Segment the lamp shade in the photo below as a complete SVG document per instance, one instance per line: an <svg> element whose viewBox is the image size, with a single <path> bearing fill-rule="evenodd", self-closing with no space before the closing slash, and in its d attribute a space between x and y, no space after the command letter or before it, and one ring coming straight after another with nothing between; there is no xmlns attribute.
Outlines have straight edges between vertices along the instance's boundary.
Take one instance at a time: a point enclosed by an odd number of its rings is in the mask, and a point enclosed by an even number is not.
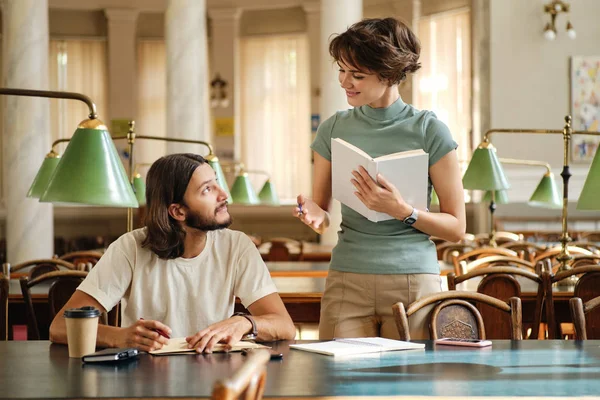
<svg viewBox="0 0 600 400"><path fill-rule="evenodd" d="M562 209L562 198L558 190L553 173L550 172L544 175L527 203L532 206L557 209Z"/></svg>
<svg viewBox="0 0 600 400"><path fill-rule="evenodd" d="M133 187L135 194L137 200L140 206L146 205L146 195L145 197L146 188L144 180L141 176L140 174L136 174L133 180Z"/></svg>
<svg viewBox="0 0 600 400"><path fill-rule="evenodd" d="M577 209L582 210L600 210L600 151L596 150L594 158L592 162L581 193L577 205Z"/></svg>
<svg viewBox="0 0 600 400"><path fill-rule="evenodd" d="M251 205L258 204L259 202L258 198L252 186L247 173L243 173L237 176L231 189L231 194L233 202L234 203L246 204Z"/></svg>
<svg viewBox="0 0 600 400"><path fill-rule="evenodd" d="M508 195L506 190L496 190L498 191L494 191L494 202L497 204L507 204L509 201ZM492 201L492 191L486 191L483 197L482 201L486 203Z"/></svg>
<svg viewBox="0 0 600 400"><path fill-rule="evenodd" d="M274 205L278 205L280 204L278 196L275 187L271 181L268 178L260 191L258 196L260 200L260 203Z"/></svg>
<svg viewBox="0 0 600 400"><path fill-rule="evenodd" d="M227 184L227 182L222 168L217 157L211 154L205 157L205 158L213 169L215 171L217 182L226 193L228 197L228 202L231 203L232 201L232 196Z"/></svg>
<svg viewBox="0 0 600 400"><path fill-rule="evenodd" d="M471 160L463 178L463 185L465 189L478 190L504 190L510 188L509 184L499 160L496 154L496 150L489 142L482 142L474 152Z"/></svg>
<svg viewBox="0 0 600 400"><path fill-rule="evenodd" d="M40 198L46 189L51 178L60 160L60 156L52 151L45 157L43 162L36 176L33 181L31 186L27 194L27 197L34 198Z"/></svg>
<svg viewBox="0 0 600 400"><path fill-rule="evenodd" d="M71 139L51 178L47 188L39 200L45 202L72 203L112 207L128 207L137 208L138 204L131 185L108 130L101 121L94 119L83 121L78 127Z"/></svg>

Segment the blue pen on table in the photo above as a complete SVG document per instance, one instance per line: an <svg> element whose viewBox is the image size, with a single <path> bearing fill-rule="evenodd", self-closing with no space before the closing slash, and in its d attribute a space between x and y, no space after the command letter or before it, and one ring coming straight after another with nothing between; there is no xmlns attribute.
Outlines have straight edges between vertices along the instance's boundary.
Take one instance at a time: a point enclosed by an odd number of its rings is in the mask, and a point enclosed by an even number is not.
<svg viewBox="0 0 600 400"><path fill-rule="evenodd" d="M149 328L149 329L154 331L158 333L162 336L168 339L170 339L170 336L165 332L160 329L156 328ZM140 320L144 320L144 318L140 318Z"/></svg>

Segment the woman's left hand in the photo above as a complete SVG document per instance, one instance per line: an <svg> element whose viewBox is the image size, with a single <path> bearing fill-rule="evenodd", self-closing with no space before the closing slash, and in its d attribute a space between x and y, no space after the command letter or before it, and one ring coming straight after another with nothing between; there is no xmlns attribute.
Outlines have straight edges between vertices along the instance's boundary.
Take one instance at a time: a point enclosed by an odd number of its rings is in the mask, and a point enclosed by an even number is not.
<svg viewBox="0 0 600 400"><path fill-rule="evenodd" d="M377 175L377 183L372 179L364 167L360 166L359 169L352 172L354 177L351 181L357 190L355 194L367 208L374 211L386 213L398 219L402 219L409 215L412 211L412 207L405 202L397 188L380 174Z"/></svg>

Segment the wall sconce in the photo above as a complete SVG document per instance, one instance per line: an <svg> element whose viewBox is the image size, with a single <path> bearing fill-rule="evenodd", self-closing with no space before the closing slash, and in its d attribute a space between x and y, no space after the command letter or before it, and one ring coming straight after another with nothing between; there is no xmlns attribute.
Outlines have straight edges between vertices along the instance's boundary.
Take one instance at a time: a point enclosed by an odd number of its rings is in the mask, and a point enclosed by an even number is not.
<svg viewBox="0 0 600 400"><path fill-rule="evenodd" d="M228 83L221 78L219 74L216 74L215 78L210 82L211 88L211 104L210 102L212 108L219 108L217 107L225 108L229 106L229 101L226 90Z"/></svg>
<svg viewBox="0 0 600 400"><path fill-rule="evenodd" d="M551 22L547 23L544 32L544 36L547 40L551 41L555 39L557 33L555 23L557 16L561 13L568 13L570 9L570 5L565 2L561 0L553 0L552 2L544 6L544 12L550 14ZM570 21L567 20L566 30L567 32L567 36L571 39L576 39L576 32L573 27Z"/></svg>

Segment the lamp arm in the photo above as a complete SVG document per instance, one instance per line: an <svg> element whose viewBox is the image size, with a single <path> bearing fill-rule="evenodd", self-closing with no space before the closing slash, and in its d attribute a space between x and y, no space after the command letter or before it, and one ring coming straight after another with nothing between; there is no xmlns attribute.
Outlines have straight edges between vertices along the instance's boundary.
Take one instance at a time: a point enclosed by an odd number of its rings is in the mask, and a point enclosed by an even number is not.
<svg viewBox="0 0 600 400"><path fill-rule="evenodd" d="M506 133L519 134L523 133L528 134L563 134L563 130L534 129L489 129L484 135L483 142L491 142L490 138L492 134L497 133ZM580 135L600 135L600 132L596 131L572 131L571 134Z"/></svg>
<svg viewBox="0 0 600 400"><path fill-rule="evenodd" d="M89 97L82 94L73 92L53 91L9 88L0 88L0 95L8 95L21 96L36 97L49 98L68 99L79 100L83 102L88 106L90 114L89 115L89 119L97 119L96 106Z"/></svg>
<svg viewBox="0 0 600 400"><path fill-rule="evenodd" d="M513 159L505 158L499 158L499 162L506 164L520 165L537 166L541 166L546 168L547 172L547 173L551 173L551 168L550 164L542 161L528 160Z"/></svg>
<svg viewBox="0 0 600 400"><path fill-rule="evenodd" d="M189 139L185 139L169 137L148 136L144 135L136 135L135 138L138 139L142 139L157 140L171 142L186 143L195 144L199 144L203 145L207 147L209 151L209 155L215 155L212 146L208 143L204 141Z"/></svg>

